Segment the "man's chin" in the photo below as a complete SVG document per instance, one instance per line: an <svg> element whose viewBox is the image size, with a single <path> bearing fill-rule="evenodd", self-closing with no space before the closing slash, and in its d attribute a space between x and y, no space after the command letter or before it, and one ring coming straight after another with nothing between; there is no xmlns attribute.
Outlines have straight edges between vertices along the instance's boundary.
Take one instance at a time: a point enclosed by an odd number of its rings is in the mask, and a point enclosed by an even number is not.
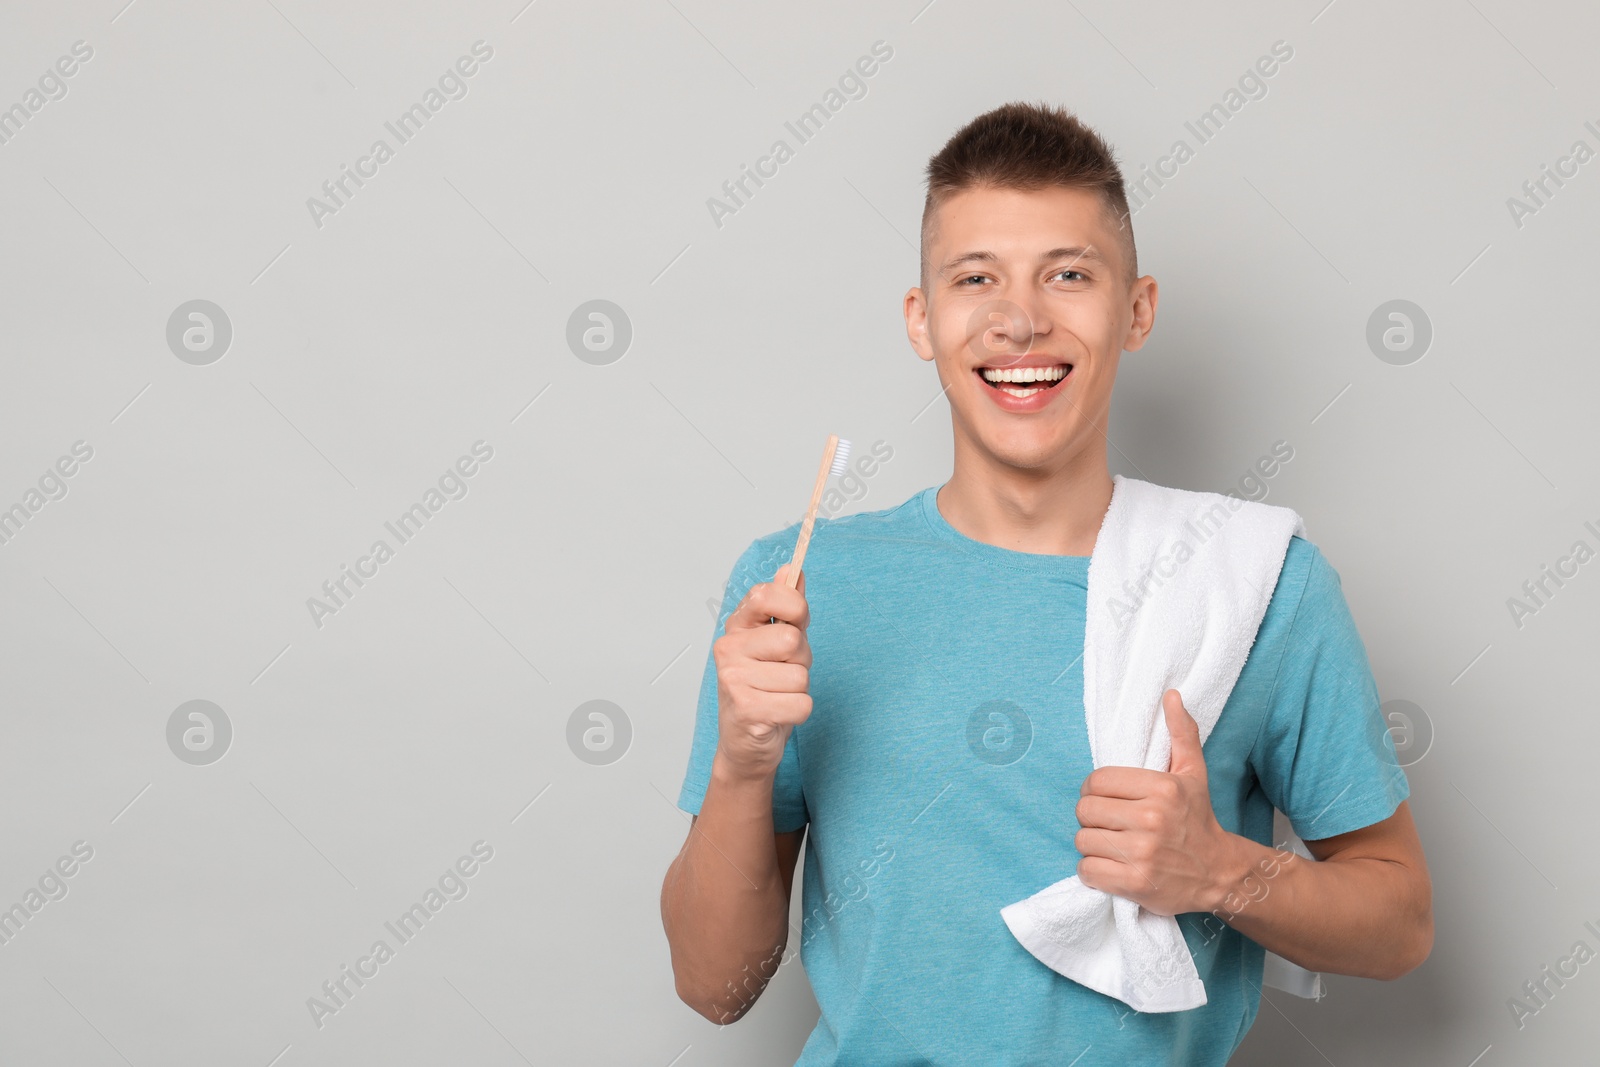
<svg viewBox="0 0 1600 1067"><path fill-rule="evenodd" d="M977 442L980 448L996 465L1020 471L1051 471L1059 468L1070 453L1070 436L1064 433L1060 427L1051 427L1050 431L1030 430L1014 430L1010 432L996 432L980 435Z"/></svg>

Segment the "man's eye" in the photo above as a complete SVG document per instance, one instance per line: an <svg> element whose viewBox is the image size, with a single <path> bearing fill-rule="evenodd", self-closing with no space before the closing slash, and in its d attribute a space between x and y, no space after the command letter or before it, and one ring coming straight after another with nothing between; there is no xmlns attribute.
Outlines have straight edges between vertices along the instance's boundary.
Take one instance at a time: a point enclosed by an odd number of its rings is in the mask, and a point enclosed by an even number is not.
<svg viewBox="0 0 1600 1067"><path fill-rule="evenodd" d="M1081 280L1085 277L1081 273L1070 269L1063 269L1065 270L1056 273L1055 277L1059 277L1064 274L1068 274L1077 275L1077 280Z"/></svg>
<svg viewBox="0 0 1600 1067"><path fill-rule="evenodd" d="M957 285L964 285L975 278L982 278L985 276L977 275L971 275L960 279Z"/></svg>

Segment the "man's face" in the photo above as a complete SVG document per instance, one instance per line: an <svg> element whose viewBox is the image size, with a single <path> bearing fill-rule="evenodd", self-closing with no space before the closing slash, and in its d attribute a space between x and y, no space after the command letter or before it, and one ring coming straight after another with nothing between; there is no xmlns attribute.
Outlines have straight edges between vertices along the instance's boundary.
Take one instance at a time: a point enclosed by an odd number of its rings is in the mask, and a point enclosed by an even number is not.
<svg viewBox="0 0 1600 1067"><path fill-rule="evenodd" d="M920 358L934 362L952 410L957 448L976 448L1001 464L1047 472L1103 454L1110 397L1121 352L1141 348L1153 323L1158 289L1149 276L1130 282L1117 226L1097 192L1058 187L1033 191L975 188L957 193L937 209L932 229L927 288L913 288L904 299L908 335ZM1035 381L992 382L1000 373Z"/></svg>

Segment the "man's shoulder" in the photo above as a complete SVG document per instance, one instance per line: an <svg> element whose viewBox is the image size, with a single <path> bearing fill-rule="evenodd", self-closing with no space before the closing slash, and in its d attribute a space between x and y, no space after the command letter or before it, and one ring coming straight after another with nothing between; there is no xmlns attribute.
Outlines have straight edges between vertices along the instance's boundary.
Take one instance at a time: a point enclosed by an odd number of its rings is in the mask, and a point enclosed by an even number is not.
<svg viewBox="0 0 1600 1067"><path fill-rule="evenodd" d="M903 543L925 537L926 531L920 520L920 499L926 489L919 489L901 501L879 509L834 516L819 513L814 522L811 542L808 547L805 569L812 572L859 550L867 543ZM741 556L737 570L767 577L792 558L803 520L796 520L781 528L755 538Z"/></svg>
<svg viewBox="0 0 1600 1067"><path fill-rule="evenodd" d="M1290 537L1274 591L1268 606L1268 615L1284 614L1293 616L1299 607L1309 586L1332 571L1317 545L1298 532Z"/></svg>
<svg viewBox="0 0 1600 1067"><path fill-rule="evenodd" d="M1267 616L1290 645L1301 650L1332 647L1328 643L1347 645L1358 639L1355 621L1344 593L1339 573L1316 543L1296 534L1290 541L1277 586L1270 601Z"/></svg>
<svg viewBox="0 0 1600 1067"><path fill-rule="evenodd" d="M902 539L912 533L925 536L928 531L921 518L921 499L927 490L919 489L900 502L874 510L862 511L840 516L824 516L819 514L813 534L814 540L823 537L825 532L828 540L842 544L846 542L878 540L888 537ZM790 527L797 535L799 522Z"/></svg>

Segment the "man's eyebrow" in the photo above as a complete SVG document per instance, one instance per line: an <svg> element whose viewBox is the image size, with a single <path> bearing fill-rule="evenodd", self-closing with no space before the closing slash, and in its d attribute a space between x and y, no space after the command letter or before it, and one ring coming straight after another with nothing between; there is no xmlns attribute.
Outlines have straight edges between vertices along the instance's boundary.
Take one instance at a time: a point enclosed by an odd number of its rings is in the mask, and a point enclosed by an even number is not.
<svg viewBox="0 0 1600 1067"><path fill-rule="evenodd" d="M1056 248L1041 254L1038 261L1042 263L1063 258L1071 258L1075 261L1080 260L1091 260L1102 266L1109 266L1108 261L1093 245L1081 246L1074 245ZM947 261L940 270L942 276L965 262L997 263L999 258L993 251L983 250L973 250L957 256Z"/></svg>

